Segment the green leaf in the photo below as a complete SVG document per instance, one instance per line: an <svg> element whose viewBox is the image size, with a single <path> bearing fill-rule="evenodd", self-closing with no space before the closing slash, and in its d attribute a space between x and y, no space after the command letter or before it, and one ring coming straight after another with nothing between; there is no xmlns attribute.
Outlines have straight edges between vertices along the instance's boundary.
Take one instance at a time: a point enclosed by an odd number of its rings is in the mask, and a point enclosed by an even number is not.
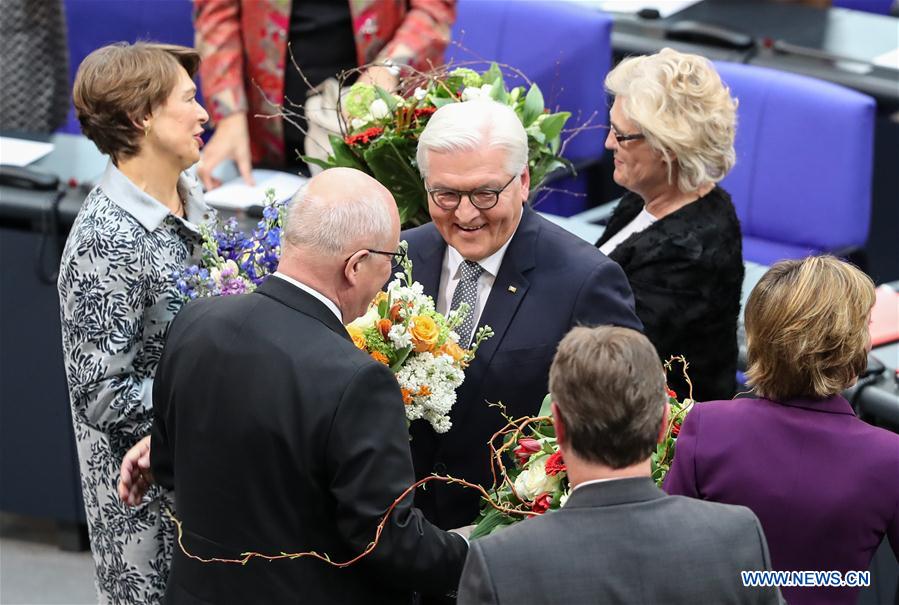
<svg viewBox="0 0 899 605"><path fill-rule="evenodd" d="M565 124L571 115L570 112L561 112L549 115L540 123L540 129L547 139L553 139L559 136Z"/></svg>
<svg viewBox="0 0 899 605"><path fill-rule="evenodd" d="M543 400L539 411L538 416L551 416L551 405L552 401L551 394L547 394Z"/></svg>
<svg viewBox="0 0 899 605"><path fill-rule="evenodd" d="M514 523L513 519L501 512L495 509L491 508L491 510L484 515L482 520L478 522L476 526L470 535L470 539L476 539L488 535L500 527Z"/></svg>
<svg viewBox="0 0 899 605"><path fill-rule="evenodd" d="M484 73L482 77L482 81L486 84L494 84L497 80L502 81L503 78L502 73L497 63L493 62L488 70Z"/></svg>
<svg viewBox="0 0 899 605"><path fill-rule="evenodd" d="M397 106L397 99L391 94L386 90L380 87L381 86L376 86L375 89L377 96L386 103L390 112L394 112Z"/></svg>
<svg viewBox="0 0 899 605"><path fill-rule="evenodd" d="M299 155L300 159L309 164L315 165L325 169L336 167L338 166L334 163L333 156L329 156L328 160L324 160L310 156L304 155Z"/></svg>
<svg viewBox="0 0 899 605"><path fill-rule="evenodd" d="M458 99L451 97L438 97L432 99L434 106L439 109L439 108L449 104L454 103L458 101Z"/></svg>
<svg viewBox="0 0 899 605"><path fill-rule="evenodd" d="M377 139L364 151L363 156L368 165L369 172L391 192L396 202L402 225L422 220L422 215L427 216L425 208L427 200L423 182L416 168L411 163L416 153L416 140L388 136Z"/></svg>
<svg viewBox="0 0 899 605"><path fill-rule="evenodd" d="M332 147L334 167L345 167L354 168L369 173L371 173L364 164L346 142L341 137L332 134L328 137Z"/></svg>
<svg viewBox="0 0 899 605"><path fill-rule="evenodd" d="M395 373L399 371L408 356L412 350L411 346L403 349L400 352L396 362L390 367L391 371Z"/></svg>
<svg viewBox="0 0 899 605"><path fill-rule="evenodd" d="M525 98L522 119L522 124L526 127L535 121L544 111L544 99L542 93L536 84L532 84Z"/></svg>
<svg viewBox="0 0 899 605"><path fill-rule="evenodd" d="M490 93L490 97L494 100L501 103L506 104L508 97L503 80L500 78L493 83Z"/></svg>

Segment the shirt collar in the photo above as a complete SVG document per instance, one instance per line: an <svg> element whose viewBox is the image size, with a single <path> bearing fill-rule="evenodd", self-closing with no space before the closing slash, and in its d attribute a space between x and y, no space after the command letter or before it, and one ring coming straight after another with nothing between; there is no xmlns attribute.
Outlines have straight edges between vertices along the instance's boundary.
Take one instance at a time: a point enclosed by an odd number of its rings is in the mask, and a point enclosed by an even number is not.
<svg viewBox="0 0 899 605"><path fill-rule="evenodd" d="M171 212L164 204L142 191L109 160L99 184L110 200L132 216L148 231L155 231ZM180 219L191 231L198 232L197 225L212 217L213 212L203 199L202 191L198 181L184 171L178 178L178 191L184 201L187 220Z"/></svg>
<svg viewBox="0 0 899 605"><path fill-rule="evenodd" d="M337 317L341 324L343 324L342 314L340 310L334 302L321 293L307 285L280 272L276 271L273 275L289 283L306 292L320 301Z"/></svg>
<svg viewBox="0 0 899 605"><path fill-rule="evenodd" d="M574 491L583 487L590 485L602 483L627 479L631 479L639 477L642 477L642 475L633 475L635 476L623 477L615 477L585 481L580 483L571 490Z"/></svg>
<svg viewBox="0 0 899 605"><path fill-rule="evenodd" d="M488 273L495 278L497 275L505 254L521 222L521 216L514 230L503 246L491 255L481 260L475 261L479 265ZM453 279L458 275L459 267L465 259L460 252L451 246L447 245L447 255L449 274Z"/></svg>

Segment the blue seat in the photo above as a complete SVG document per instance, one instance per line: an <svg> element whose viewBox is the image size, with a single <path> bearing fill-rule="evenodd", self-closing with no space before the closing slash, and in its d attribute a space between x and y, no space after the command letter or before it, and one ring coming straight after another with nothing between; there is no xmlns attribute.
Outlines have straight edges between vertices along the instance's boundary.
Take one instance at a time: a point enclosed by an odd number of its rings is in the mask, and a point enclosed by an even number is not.
<svg viewBox="0 0 899 605"><path fill-rule="evenodd" d="M74 82L76 71L82 60L93 50L108 44L120 41L134 42L138 40L144 40L177 44L190 47L194 47L194 33L192 19L193 3L189 0L64 0L68 34L70 82ZM75 134L80 133L80 128L71 106L67 121L60 131Z"/></svg>
<svg viewBox="0 0 899 605"><path fill-rule="evenodd" d="M889 15L894 0L833 0L833 6L848 9L861 11L885 15Z"/></svg>
<svg viewBox="0 0 899 605"><path fill-rule="evenodd" d="M550 109L569 111L573 114L566 128L571 129L590 120L591 124L608 125L608 102L602 83L611 65L611 18L593 9L567 2L504 0L459 0L457 20L453 29L453 42L447 50L447 61L462 63L477 61L494 61L519 70L539 86ZM564 155L577 166L601 159L606 130L595 129L582 132L566 146ZM538 197L538 210L568 216L587 208L587 199L557 192ZM582 177L554 182L552 188L564 191L586 191ZM510 86L524 83L505 68L506 80ZM472 66L482 70L488 66L484 63Z"/></svg>
<svg viewBox="0 0 899 605"><path fill-rule="evenodd" d="M825 252L847 253L865 246L870 224L875 102L871 97L837 85L807 77L756 66L719 62L715 64L722 78L739 101L736 143L737 164L721 184L731 193L742 227L745 259L767 265L785 258L797 258Z"/></svg>

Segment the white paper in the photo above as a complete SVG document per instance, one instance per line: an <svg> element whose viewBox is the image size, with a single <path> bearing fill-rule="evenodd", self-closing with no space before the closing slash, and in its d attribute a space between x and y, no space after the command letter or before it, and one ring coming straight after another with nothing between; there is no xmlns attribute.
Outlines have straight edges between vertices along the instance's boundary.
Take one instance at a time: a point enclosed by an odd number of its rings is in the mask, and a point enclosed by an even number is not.
<svg viewBox="0 0 899 605"><path fill-rule="evenodd" d="M899 48L896 48L881 55L873 59L872 62L876 65L899 70Z"/></svg>
<svg viewBox="0 0 899 605"><path fill-rule="evenodd" d="M22 167L26 166L38 160L52 152L55 146L51 143L34 141L9 137L0 137L0 163L10 165Z"/></svg>
<svg viewBox="0 0 899 605"><path fill-rule="evenodd" d="M697 3L700 0L582 0L568 0L566 1L573 2L606 12L636 13L643 9L656 9L659 13L661 18L665 18L690 6Z"/></svg>
<svg viewBox="0 0 899 605"><path fill-rule="evenodd" d="M251 206L263 204L266 190L274 188L276 199L280 201L290 199L296 192L308 179L295 174L271 170L255 169L252 173L255 183L253 187L246 185L241 177L229 181L205 194L205 201L214 207L229 209L245 209Z"/></svg>

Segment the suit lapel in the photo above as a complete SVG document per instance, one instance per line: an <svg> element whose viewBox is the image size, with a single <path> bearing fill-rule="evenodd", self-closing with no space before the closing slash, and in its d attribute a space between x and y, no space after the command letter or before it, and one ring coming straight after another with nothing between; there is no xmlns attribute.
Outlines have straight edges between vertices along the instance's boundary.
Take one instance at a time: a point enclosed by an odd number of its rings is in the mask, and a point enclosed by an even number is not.
<svg viewBox="0 0 899 605"><path fill-rule="evenodd" d="M535 257L535 250L540 229L540 218L526 205L522 214L521 222L508 247L477 326L489 325L494 330L494 336L486 340L478 351L475 359L466 371L466 378L462 388L466 394L483 392L481 386L493 357L500 348L509 327L518 309L528 292L530 283L526 276L528 272L536 266ZM458 419L460 424L473 407L470 397L465 397L467 405L460 406Z"/></svg>
<svg viewBox="0 0 899 605"><path fill-rule="evenodd" d="M255 292L275 300L299 312L316 319L347 340L351 339L345 328L338 319L335 314L316 298L292 284L276 276L270 276L257 288Z"/></svg>
<svg viewBox="0 0 899 605"><path fill-rule="evenodd" d="M425 230L422 243L409 249L409 254L413 264L413 279L423 286L424 293L431 296L434 300L436 305L441 274L446 245L433 223L429 224L420 228Z"/></svg>

